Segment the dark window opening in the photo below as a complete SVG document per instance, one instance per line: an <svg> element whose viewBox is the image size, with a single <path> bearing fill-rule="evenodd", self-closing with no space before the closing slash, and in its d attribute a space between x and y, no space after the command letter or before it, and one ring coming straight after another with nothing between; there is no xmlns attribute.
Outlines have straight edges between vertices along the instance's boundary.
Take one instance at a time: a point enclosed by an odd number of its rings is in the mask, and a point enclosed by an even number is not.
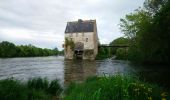
<svg viewBox="0 0 170 100"><path fill-rule="evenodd" d="M88 38L86 38L86 42L88 42Z"/></svg>

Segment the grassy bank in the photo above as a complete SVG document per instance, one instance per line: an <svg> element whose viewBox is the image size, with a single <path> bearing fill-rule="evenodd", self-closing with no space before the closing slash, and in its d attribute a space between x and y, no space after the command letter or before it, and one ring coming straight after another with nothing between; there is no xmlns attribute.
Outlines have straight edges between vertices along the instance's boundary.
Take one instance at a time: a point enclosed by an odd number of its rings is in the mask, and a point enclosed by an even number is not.
<svg viewBox="0 0 170 100"><path fill-rule="evenodd" d="M127 76L115 75L116 76L106 77L92 77L88 78L85 82L81 83L72 83L63 91L62 87L59 84L57 80L50 81L50 83L47 79L35 78L37 79L32 79L27 82L24 83L13 79L10 79L0 80L0 100L56 100L60 99L58 98L59 96L61 100L170 100L170 96L169 95L166 91L159 87L155 85L153 85L139 81L138 79L131 76ZM61 93L63 93L62 96L61 98Z"/></svg>
<svg viewBox="0 0 170 100"><path fill-rule="evenodd" d="M31 79L27 82L26 83L18 81L19 80L10 79L0 80L0 100L51 100L59 96L62 91L62 89L58 82L58 80L54 80L49 82L47 79L37 78L35 79Z"/></svg>
<svg viewBox="0 0 170 100"><path fill-rule="evenodd" d="M65 91L65 95L64 100L170 100L170 98L168 95L168 93L159 87L155 85L153 85L146 83L140 81L136 78L128 76L114 75L116 76L108 77L92 77L88 79L83 83L74 83L70 84Z"/></svg>

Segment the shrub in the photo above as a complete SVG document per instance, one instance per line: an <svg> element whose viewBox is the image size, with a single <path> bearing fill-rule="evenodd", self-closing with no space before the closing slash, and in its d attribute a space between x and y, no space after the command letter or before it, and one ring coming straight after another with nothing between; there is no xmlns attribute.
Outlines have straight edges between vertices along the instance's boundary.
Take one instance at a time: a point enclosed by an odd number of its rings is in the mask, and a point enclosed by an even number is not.
<svg viewBox="0 0 170 100"><path fill-rule="evenodd" d="M61 94L62 90L62 88L59 83L58 80L54 80L50 82L46 79L38 78L33 78L35 79L30 79L28 82L24 83L14 79L8 79L0 80L0 100L50 100L55 96L59 96Z"/></svg>
<svg viewBox="0 0 170 100"><path fill-rule="evenodd" d="M48 88L48 92L53 95L58 95L62 92L62 88L59 83L58 80L55 80L51 81L51 82Z"/></svg>
<svg viewBox="0 0 170 100"><path fill-rule="evenodd" d="M83 83L73 83L69 86L66 89L66 93L65 91L66 96L63 98L66 100L153 100L159 100L164 97L161 96L162 90L162 89L157 86L141 82L136 78L131 76L115 75L116 76L106 77L107 76L101 77L95 77L88 79ZM168 93L167 95L166 93L166 97L163 98L167 98Z"/></svg>
<svg viewBox="0 0 170 100"><path fill-rule="evenodd" d="M11 79L8 79L4 80L0 80L0 100L26 100L27 98L27 89L25 85L20 83L19 81Z"/></svg>
<svg viewBox="0 0 170 100"><path fill-rule="evenodd" d="M45 90L45 92L48 88L48 85L49 83L47 79L37 78L33 78L35 79L31 79L27 82L28 88L33 89L38 89Z"/></svg>
<svg viewBox="0 0 170 100"><path fill-rule="evenodd" d="M116 51L116 59L127 59L127 54L126 49L120 48L119 47Z"/></svg>

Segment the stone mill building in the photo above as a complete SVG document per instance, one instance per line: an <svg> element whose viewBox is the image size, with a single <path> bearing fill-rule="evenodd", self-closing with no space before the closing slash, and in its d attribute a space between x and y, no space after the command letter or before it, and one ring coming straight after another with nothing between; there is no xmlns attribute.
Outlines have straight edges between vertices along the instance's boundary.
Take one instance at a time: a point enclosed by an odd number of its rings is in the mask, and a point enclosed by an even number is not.
<svg viewBox="0 0 170 100"><path fill-rule="evenodd" d="M98 52L98 40L97 29L96 20L84 20L78 19L80 20L76 21L67 22L67 25L65 31L65 44L62 46L64 46L65 54L65 59L75 59L73 58L82 59L89 59L94 60Z"/></svg>

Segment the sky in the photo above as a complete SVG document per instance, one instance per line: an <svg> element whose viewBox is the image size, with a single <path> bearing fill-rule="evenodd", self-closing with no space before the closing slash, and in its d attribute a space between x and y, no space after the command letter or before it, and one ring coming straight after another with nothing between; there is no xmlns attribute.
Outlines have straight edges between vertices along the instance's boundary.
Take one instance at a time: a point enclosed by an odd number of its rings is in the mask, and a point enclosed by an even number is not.
<svg viewBox="0 0 170 100"><path fill-rule="evenodd" d="M98 35L100 43L105 44L109 44L113 40L119 37L123 36L119 28L120 18L123 18L127 14L131 13L136 9L143 5L144 0L0 0L0 41L8 41L13 43L17 45L24 45L31 44L38 47L45 48L49 48L51 49L57 47L62 51L62 45L64 42L64 32L68 21L76 21L79 19L85 20L96 19L97 23Z"/></svg>

